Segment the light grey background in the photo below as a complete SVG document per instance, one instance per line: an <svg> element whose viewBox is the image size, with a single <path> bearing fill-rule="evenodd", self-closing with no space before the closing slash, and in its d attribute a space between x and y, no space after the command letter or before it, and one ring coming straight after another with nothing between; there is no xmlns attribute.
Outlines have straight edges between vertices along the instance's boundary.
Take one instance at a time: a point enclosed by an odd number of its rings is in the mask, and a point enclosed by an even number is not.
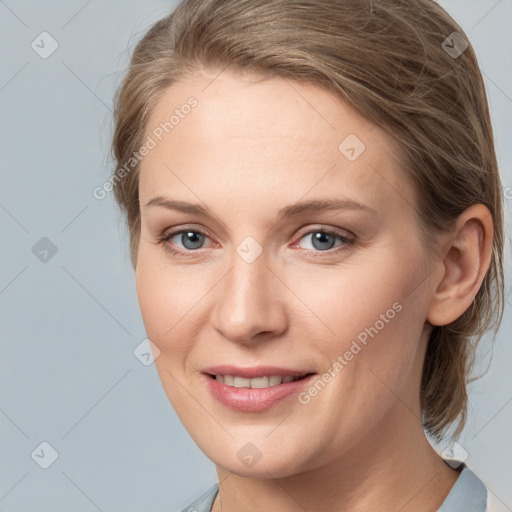
<svg viewBox="0 0 512 512"><path fill-rule="evenodd" d="M107 156L112 130L111 113L112 97L128 59L129 51L151 24L166 14L175 2L86 0L46 1L0 0L0 117L2 124L0 140L1 183L0 202L1 255L0 274L1 337L0 398L0 512L62 511L177 511L216 481L214 466L191 441L169 404L153 366L144 366L132 352L145 339L128 252L128 239L110 193L103 201L93 198L92 190L106 181L111 170ZM489 339L482 345L480 369L490 366L487 375L471 386L469 422L459 443L467 455L467 463L494 493L498 510L512 510L511 466L512 382L510 374L512 319L512 301L509 296L504 318L491 361ZM464 29L475 47L486 82L502 175L507 194L506 211L509 235L512 198L512 103L511 40L512 6L510 0L446 0L441 3ZM40 32L47 31L59 47L45 60L30 46L35 39L39 53L50 50L52 41ZM47 441L59 456L46 470L38 465L51 461L51 449L41 444ZM510 267L507 259L507 291L510 284ZM52 256L51 247L45 236L58 251Z"/></svg>

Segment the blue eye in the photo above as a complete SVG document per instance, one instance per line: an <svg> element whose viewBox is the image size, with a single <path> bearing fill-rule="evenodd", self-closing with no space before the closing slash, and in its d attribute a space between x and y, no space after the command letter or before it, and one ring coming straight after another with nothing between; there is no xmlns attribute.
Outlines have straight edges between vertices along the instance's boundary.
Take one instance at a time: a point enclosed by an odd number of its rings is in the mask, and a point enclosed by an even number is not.
<svg viewBox="0 0 512 512"><path fill-rule="evenodd" d="M162 244L167 251L174 255L180 255L184 256L193 255L198 249L202 249L206 241L209 237L204 233L198 230L189 228L183 228L171 232L167 232L157 237L157 243Z"/></svg>
<svg viewBox="0 0 512 512"><path fill-rule="evenodd" d="M311 241L313 248L321 251L330 249L334 247L336 242L336 238L340 236L336 235L322 231L318 231L316 232L312 232L304 237L305 240L308 236Z"/></svg>
<svg viewBox="0 0 512 512"><path fill-rule="evenodd" d="M322 256L326 252L330 254L347 249L351 245L355 243L354 239L326 229L318 229L314 230L311 230L303 235L300 240L310 240L310 246L305 248L306 252ZM340 240L338 244L336 244L336 240Z"/></svg>
<svg viewBox="0 0 512 512"><path fill-rule="evenodd" d="M168 239L170 240L175 237L180 237L179 240L183 245L185 249L189 250L193 250L201 248L204 243L205 235L196 231L190 231L186 231L178 232Z"/></svg>

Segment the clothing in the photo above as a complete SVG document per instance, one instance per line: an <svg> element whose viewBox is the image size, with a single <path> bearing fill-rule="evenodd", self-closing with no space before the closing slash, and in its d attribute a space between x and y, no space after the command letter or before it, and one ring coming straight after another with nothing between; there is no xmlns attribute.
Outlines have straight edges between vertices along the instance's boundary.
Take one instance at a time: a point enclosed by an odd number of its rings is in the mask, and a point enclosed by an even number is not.
<svg viewBox="0 0 512 512"><path fill-rule="evenodd" d="M487 512L487 490L482 481L463 463L456 469L463 468L457 480L437 512ZM213 504L218 492L218 484L215 484L202 495L187 507L186 506L181 512L211 512Z"/></svg>

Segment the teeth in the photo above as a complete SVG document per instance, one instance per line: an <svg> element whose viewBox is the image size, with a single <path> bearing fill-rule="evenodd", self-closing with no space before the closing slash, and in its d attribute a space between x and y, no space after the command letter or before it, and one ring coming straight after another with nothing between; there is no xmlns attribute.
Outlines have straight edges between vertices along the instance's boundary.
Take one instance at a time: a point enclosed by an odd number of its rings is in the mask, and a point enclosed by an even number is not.
<svg viewBox="0 0 512 512"><path fill-rule="evenodd" d="M270 376L269 381L269 385L271 386L275 386L281 384L282 380L282 377L280 376Z"/></svg>
<svg viewBox="0 0 512 512"><path fill-rule="evenodd" d="M234 377L234 387L238 388L245 387L250 387L251 380L246 378L240 377Z"/></svg>
<svg viewBox="0 0 512 512"><path fill-rule="evenodd" d="M253 388L265 388L269 387L269 378L267 377L262 377L260 378L255 378L250 380L250 387Z"/></svg>
<svg viewBox="0 0 512 512"><path fill-rule="evenodd" d="M215 377L217 381L221 382L230 387L261 389L276 386L282 383L288 383L297 380L302 377L272 375L273 376L267 376L250 379L238 376L224 375L216 375Z"/></svg>

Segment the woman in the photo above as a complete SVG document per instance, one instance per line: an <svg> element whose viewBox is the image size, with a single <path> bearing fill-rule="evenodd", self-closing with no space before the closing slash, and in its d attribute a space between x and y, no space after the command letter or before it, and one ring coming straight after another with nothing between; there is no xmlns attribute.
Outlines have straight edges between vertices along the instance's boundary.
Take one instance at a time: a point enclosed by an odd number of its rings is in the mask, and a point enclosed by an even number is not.
<svg viewBox="0 0 512 512"><path fill-rule="evenodd" d="M428 0L352 0L184 0L171 15L155 24L138 44L116 98L113 149L116 160L115 195L128 223L140 308L162 384L175 411L198 446L216 465L219 482L184 511L348 511L393 510L486 511L487 489L465 464L449 463L433 449L424 433L440 440L451 429L452 439L461 433L466 417L468 379L477 341L491 326L497 332L503 309L503 227L500 183L484 86L473 49L462 30L440 6Z"/></svg>

